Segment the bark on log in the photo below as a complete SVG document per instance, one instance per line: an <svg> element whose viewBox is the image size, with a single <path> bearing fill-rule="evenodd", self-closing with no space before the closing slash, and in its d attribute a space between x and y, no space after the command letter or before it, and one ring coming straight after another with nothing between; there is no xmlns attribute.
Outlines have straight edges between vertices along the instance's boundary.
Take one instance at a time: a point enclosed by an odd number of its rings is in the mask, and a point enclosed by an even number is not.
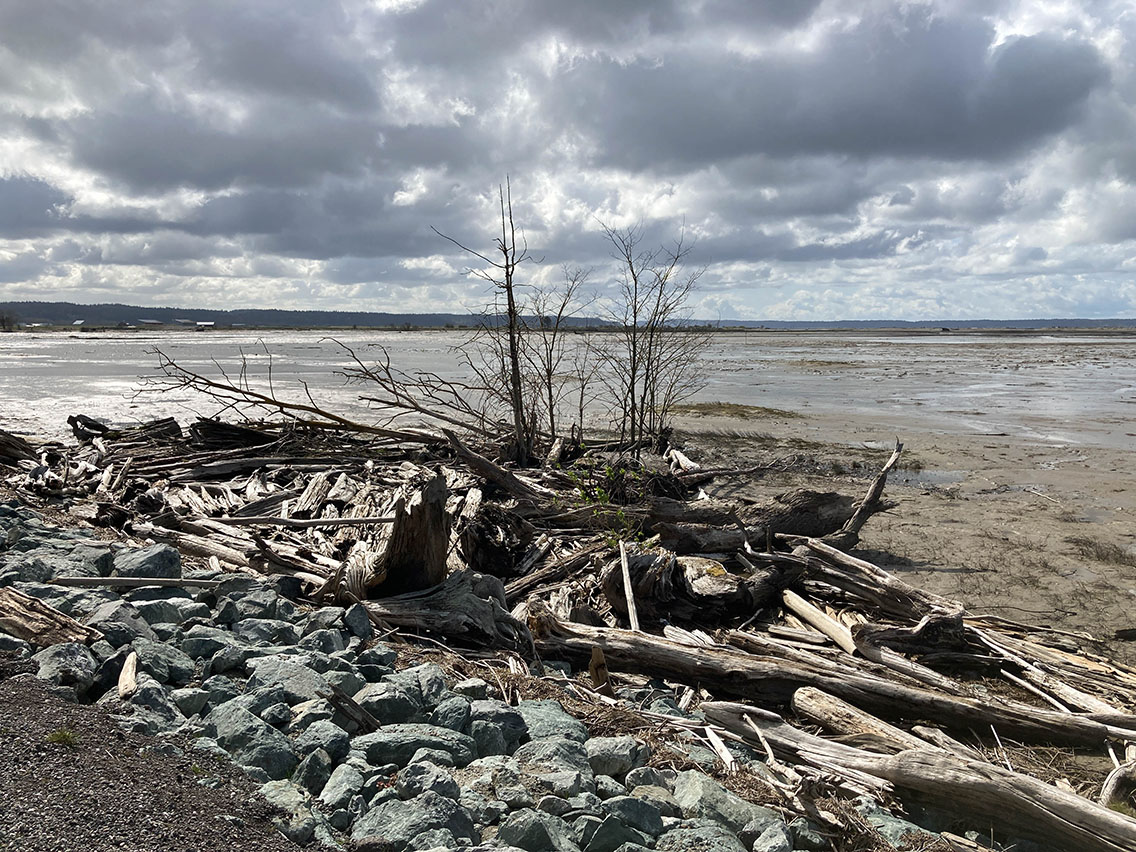
<svg viewBox="0 0 1136 852"><path fill-rule="evenodd" d="M82 624L40 600L9 587L2 587L0 591L0 630L12 636L42 647L69 642L90 644L104 637L100 631Z"/></svg>

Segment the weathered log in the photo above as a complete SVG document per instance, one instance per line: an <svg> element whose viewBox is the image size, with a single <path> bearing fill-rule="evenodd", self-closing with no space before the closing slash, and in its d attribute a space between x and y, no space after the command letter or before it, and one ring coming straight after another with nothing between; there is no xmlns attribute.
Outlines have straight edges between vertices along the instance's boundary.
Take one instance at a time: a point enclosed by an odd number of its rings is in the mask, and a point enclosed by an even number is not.
<svg viewBox="0 0 1136 852"><path fill-rule="evenodd" d="M509 494L522 500L535 501L551 496L551 492L543 493L532 485L523 481L514 474L471 450L450 430L442 429L444 434L457 454L473 471Z"/></svg>
<svg viewBox="0 0 1136 852"><path fill-rule="evenodd" d="M1136 739L1136 716L1097 718L1090 714L1061 714L1006 700L994 703L978 698L949 695L855 671L844 674L820 671L788 659L748 654L728 647L707 647L692 655L689 646L642 633L559 622L535 600L530 609L529 623L539 652L549 658L585 660L593 645L603 647L610 669L696 682L719 693L739 696L779 705L787 704L793 692L801 686L813 686L883 718L917 720L933 719L943 725L965 729L994 727L1025 742L1097 745L1109 739Z"/></svg>
<svg viewBox="0 0 1136 852"><path fill-rule="evenodd" d="M444 637L464 645L492 648L508 648L528 657L532 655L532 638L526 625L512 616L505 607L504 589L498 578L469 571L454 571L436 588L388 598L365 601L365 606L372 617L403 631Z"/></svg>
<svg viewBox="0 0 1136 852"><path fill-rule="evenodd" d="M84 625L40 600L9 587L1 587L0 592L0 631L33 644L44 647L56 644L70 642L89 644L103 638L103 634L94 628Z"/></svg>
<svg viewBox="0 0 1136 852"><path fill-rule="evenodd" d="M447 493L445 477L440 471L432 474L424 472L413 477L393 498L390 507L393 521L381 528L375 542L361 542L349 557L344 579L345 588L355 600L364 600L377 594L388 596L435 587L441 583L446 574L449 539L449 520L446 510Z"/></svg>
<svg viewBox="0 0 1136 852"><path fill-rule="evenodd" d="M856 708L836 697L811 687L803 687L795 691L791 700L791 707L798 717L814 723L839 737L839 741L851 744L874 751L894 753L913 748L929 748L927 742Z"/></svg>
<svg viewBox="0 0 1136 852"><path fill-rule="evenodd" d="M1000 825L1012 825L1026 837L1039 839L1049 846L1085 852L1124 852L1136 848L1136 821L1031 777L979 761L967 761L936 749L909 749L893 755L875 754L810 735L785 724L780 718L755 708L724 702L705 702L700 706L707 718L758 747L764 738L778 754L814 765L862 772L892 783L898 791L914 791L933 803L950 808L953 813L973 814L997 820Z"/></svg>
<svg viewBox="0 0 1136 852"><path fill-rule="evenodd" d="M4 430L0 428L0 462L13 463L22 460L35 460L37 457L33 447L27 440Z"/></svg>

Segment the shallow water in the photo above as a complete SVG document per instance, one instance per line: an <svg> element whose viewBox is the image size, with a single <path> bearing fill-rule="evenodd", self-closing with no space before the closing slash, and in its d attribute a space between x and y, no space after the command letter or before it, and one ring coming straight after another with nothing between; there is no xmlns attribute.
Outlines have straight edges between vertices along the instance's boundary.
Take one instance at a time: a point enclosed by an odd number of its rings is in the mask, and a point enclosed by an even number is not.
<svg viewBox="0 0 1136 852"><path fill-rule="evenodd" d="M790 410L894 430L913 428L957 434L1005 434L1046 443L1131 448L1136 425L1136 336L992 334L796 333L755 331L718 334L706 356L707 385L693 401L722 401ZM148 393L139 377L157 373L157 348L185 366L211 375L239 373L243 359L252 382L266 388L269 365L278 394L300 400L306 383L319 403L353 418L374 420L356 386L347 386L333 371L350 363L349 353L327 339L326 331L17 333L0 335L0 426L13 432L61 438L69 433L65 417L78 412L119 424L171 415L183 420L217 411L215 402L182 390ZM389 349L393 364L404 371L431 370L449 378L469 378L453 347L463 339L453 331L350 331L335 335L367 362Z"/></svg>

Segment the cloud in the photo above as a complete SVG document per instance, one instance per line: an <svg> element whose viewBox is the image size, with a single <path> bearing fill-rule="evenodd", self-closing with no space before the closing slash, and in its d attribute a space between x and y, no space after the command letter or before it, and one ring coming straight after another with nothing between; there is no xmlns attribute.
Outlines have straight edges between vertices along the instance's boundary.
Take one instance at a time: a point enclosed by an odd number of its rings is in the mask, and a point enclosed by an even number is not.
<svg viewBox="0 0 1136 852"><path fill-rule="evenodd" d="M464 276L470 260L432 230L492 251L500 182L510 175L518 221L542 267L529 267L534 280L554 280L562 263L591 268L594 287L607 290L617 276L599 224L644 225L646 245L664 243L684 229L703 274L700 310L770 318L1015 316L1052 312L1136 316L1129 259L1136 254L1136 106L1136 19L1119 0L1041 5L995 0L780 0L758 4L736 0L579 0L497 0L493 3L254 0L235 5L214 0L42 0L0 8L0 296L136 302L205 299L216 305L447 311L472 306L485 295Z"/></svg>

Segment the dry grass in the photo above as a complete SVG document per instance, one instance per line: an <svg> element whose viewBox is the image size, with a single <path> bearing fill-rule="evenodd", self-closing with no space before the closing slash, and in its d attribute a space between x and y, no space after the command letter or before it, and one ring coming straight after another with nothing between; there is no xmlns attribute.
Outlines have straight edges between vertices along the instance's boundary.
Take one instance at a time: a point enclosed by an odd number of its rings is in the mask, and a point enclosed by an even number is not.
<svg viewBox="0 0 1136 852"><path fill-rule="evenodd" d="M1070 536L1065 539L1066 543L1073 545L1079 555L1106 564L1136 567L1136 555L1117 545L1087 536Z"/></svg>

